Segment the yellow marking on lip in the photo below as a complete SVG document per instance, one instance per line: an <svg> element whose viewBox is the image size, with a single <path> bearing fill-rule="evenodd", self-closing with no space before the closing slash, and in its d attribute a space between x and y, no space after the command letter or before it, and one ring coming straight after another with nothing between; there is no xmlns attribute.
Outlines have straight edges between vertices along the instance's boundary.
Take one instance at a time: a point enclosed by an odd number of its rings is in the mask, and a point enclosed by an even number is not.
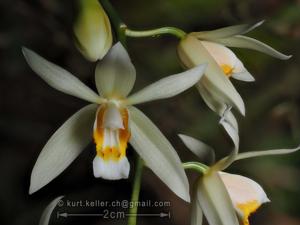
<svg viewBox="0 0 300 225"><path fill-rule="evenodd" d="M243 221L243 225L250 225L249 220L249 216L257 210L260 206L260 204L255 200L242 204L237 204L237 208L240 209L243 214L243 219L242 217Z"/></svg>
<svg viewBox="0 0 300 225"><path fill-rule="evenodd" d="M223 71L227 77L231 77L231 76L233 72L233 70L234 68L226 64L222 64L224 65L221 65L221 67Z"/></svg>
<svg viewBox="0 0 300 225"><path fill-rule="evenodd" d="M117 161L121 159L126 156L126 150L128 141L130 137L130 132L128 128L128 113L127 109L120 109L120 113L122 117L124 129L118 129L113 131L113 132L117 132L118 138L118 145L116 146L103 146L104 142L104 138L105 133L104 131L105 127L103 127L103 122L104 115L106 108L105 106L100 106L102 107L98 110L97 117L97 123L94 129L93 137L96 145L96 149L97 155L105 160L105 161L110 160Z"/></svg>

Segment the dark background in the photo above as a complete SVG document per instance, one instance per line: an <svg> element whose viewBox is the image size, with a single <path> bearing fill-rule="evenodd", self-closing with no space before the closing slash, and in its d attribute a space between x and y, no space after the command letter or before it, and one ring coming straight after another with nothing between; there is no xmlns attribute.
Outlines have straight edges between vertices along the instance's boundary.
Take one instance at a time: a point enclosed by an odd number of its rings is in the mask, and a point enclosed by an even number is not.
<svg viewBox="0 0 300 225"><path fill-rule="evenodd" d="M130 199L132 175L129 180L112 182L94 178L92 174L92 160L94 156L94 146L90 145L78 159L61 175L47 186L31 196L27 195L31 170L40 151L50 136L65 120L86 103L52 89L33 73L25 61L21 53L21 46L25 45L45 57L70 71L94 89L93 76L95 64L87 62L78 52L73 43L72 26L77 10L75 1L42 0L34 1L0 0L0 178L0 224L19 225L29 225L38 224L39 218L46 205L56 196L65 195L67 200L101 200ZM289 147L293 147L299 143L300 131L299 110L300 88L300 12L300 2L295 0L253 0L249 1L231 0L165 0L139 1L128 0L124 1L112 1L126 23L133 29L148 29L167 25L179 27L188 32L212 29L235 24L255 22L266 18L266 24L249 34L294 57L287 61L281 61L250 50L234 50L256 79L256 83L233 82L246 102L247 118L238 117L240 124L241 151ZM261 225L300 225L300 185L299 174L300 152L289 156L267 157L247 160L235 163L228 172L239 173L251 177L263 186L272 202L263 206L251 219L252 224ZM159 127L175 146L183 160L197 160L184 147L177 138L176 133L184 133L198 138L215 147L219 157L224 156L230 149L231 145L225 134L218 125L217 118L205 105L194 88L173 99L149 103L139 106ZM128 39L129 53L137 69L137 81L134 91L164 76L181 71L176 54L177 39L165 36L160 38ZM139 224L188 224L189 205L179 199L146 168L144 175L141 196L142 200L153 200L171 201L171 207L157 208L142 208L139 212L152 213L171 210L171 219L139 218ZM56 219L54 214L51 224L125 224L125 220L106 220L95 218L78 218ZM97 213L104 208L74 207L72 208L59 208L58 211ZM133 162L133 151L129 148L129 158ZM196 175L188 172L192 182Z"/></svg>

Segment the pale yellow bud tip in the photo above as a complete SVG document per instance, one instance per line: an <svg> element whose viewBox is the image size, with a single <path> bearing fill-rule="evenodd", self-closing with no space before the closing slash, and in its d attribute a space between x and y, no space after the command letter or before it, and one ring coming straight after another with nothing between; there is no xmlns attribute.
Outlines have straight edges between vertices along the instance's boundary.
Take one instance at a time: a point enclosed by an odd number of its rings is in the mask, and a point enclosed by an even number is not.
<svg viewBox="0 0 300 225"><path fill-rule="evenodd" d="M108 17L98 0L80 0L79 13L76 21L74 25L74 32L76 40L76 44L79 50L87 60L92 61L96 61L103 58L111 47L112 45L112 35L110 22Z"/></svg>

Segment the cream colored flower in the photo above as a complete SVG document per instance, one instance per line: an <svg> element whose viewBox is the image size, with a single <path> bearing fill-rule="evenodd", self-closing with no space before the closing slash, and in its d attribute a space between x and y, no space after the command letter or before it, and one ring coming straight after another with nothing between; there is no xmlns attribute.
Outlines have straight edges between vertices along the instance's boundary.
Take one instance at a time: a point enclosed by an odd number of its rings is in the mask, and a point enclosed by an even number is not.
<svg viewBox="0 0 300 225"><path fill-rule="evenodd" d="M262 22L252 25L240 25L223 28L211 31L195 32L188 34L183 38L178 46L178 55L183 65L187 68L191 68L202 63L208 63L208 66L205 72L205 75L198 84L197 87L203 99L210 108L221 116L229 105L236 108L241 114L245 115L245 108L243 100L232 84L229 78L234 78L240 80L250 82L255 80L253 76L247 71L243 64L233 52L227 47L233 47L253 49L283 60L287 59L291 57L283 54L279 52L267 45L254 39L242 35L261 25Z"/></svg>
<svg viewBox="0 0 300 225"><path fill-rule="evenodd" d="M93 162L94 176L112 180L127 178L129 174L130 166L126 156L126 149L128 141L145 162L148 167L172 190L180 197L189 202L188 182L177 153L168 141L150 119L133 105L159 99L169 98L178 94L195 85L201 77L206 65L202 65L191 70L164 78L148 86L136 93L128 96L133 87L136 77L135 69L125 49L121 44L117 43L97 66L95 74L95 79L98 95L92 90L67 71L41 57L29 49L24 48L23 53L28 63L34 71L52 87L63 92L85 100L92 103L78 111L57 130L49 140L41 152L33 169L31 176L30 193L35 192L48 183L65 170L84 149L93 138L96 145L96 155Z"/></svg>
<svg viewBox="0 0 300 225"><path fill-rule="evenodd" d="M238 132L224 116L220 122L230 137L234 144L234 149L230 155L220 160L209 167L201 164L205 171L196 184L192 200L192 225L201 225L203 214L205 215L210 225L239 225L239 220L244 225L249 225L249 216L257 210L262 204L270 201L263 189L260 185L251 179L240 175L221 172L230 166L234 161L249 158L261 156L287 154L300 150L300 146L293 149L279 149L273 150L238 153L239 139ZM197 156L201 159L209 157L210 159L214 159L214 151L211 147L200 141L194 138L181 134L179 136L185 145Z"/></svg>

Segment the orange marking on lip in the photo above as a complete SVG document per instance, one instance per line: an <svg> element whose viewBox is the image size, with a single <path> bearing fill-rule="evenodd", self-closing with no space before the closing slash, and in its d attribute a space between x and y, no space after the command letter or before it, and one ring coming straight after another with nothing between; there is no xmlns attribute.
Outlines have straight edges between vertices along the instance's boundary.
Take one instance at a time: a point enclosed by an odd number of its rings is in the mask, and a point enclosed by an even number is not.
<svg viewBox="0 0 300 225"><path fill-rule="evenodd" d="M240 209L243 214L243 225L250 225L249 220L249 216L254 212L260 207L260 204L255 200L242 204L238 204L237 207L238 208Z"/></svg>
<svg viewBox="0 0 300 225"><path fill-rule="evenodd" d="M96 117L96 123L94 129L93 135L94 141L96 145L96 149L97 155L105 160L112 160L117 161L121 159L126 156L126 150L128 141L130 137L130 132L128 126L128 119L129 117L127 109L123 108L124 109L120 109L120 112L123 122L124 129L119 129L113 130L113 132L117 132L117 138L118 138L117 142L118 142L116 146L103 146L105 137L103 136L106 135L111 135L104 132L105 127L103 127L104 121L103 121L106 108L106 106L105 105L100 107L97 113ZM111 137L107 137L105 138L109 138Z"/></svg>
<svg viewBox="0 0 300 225"><path fill-rule="evenodd" d="M231 77L233 70L234 69L230 66L225 64L223 65L221 65L221 67L226 76Z"/></svg>

